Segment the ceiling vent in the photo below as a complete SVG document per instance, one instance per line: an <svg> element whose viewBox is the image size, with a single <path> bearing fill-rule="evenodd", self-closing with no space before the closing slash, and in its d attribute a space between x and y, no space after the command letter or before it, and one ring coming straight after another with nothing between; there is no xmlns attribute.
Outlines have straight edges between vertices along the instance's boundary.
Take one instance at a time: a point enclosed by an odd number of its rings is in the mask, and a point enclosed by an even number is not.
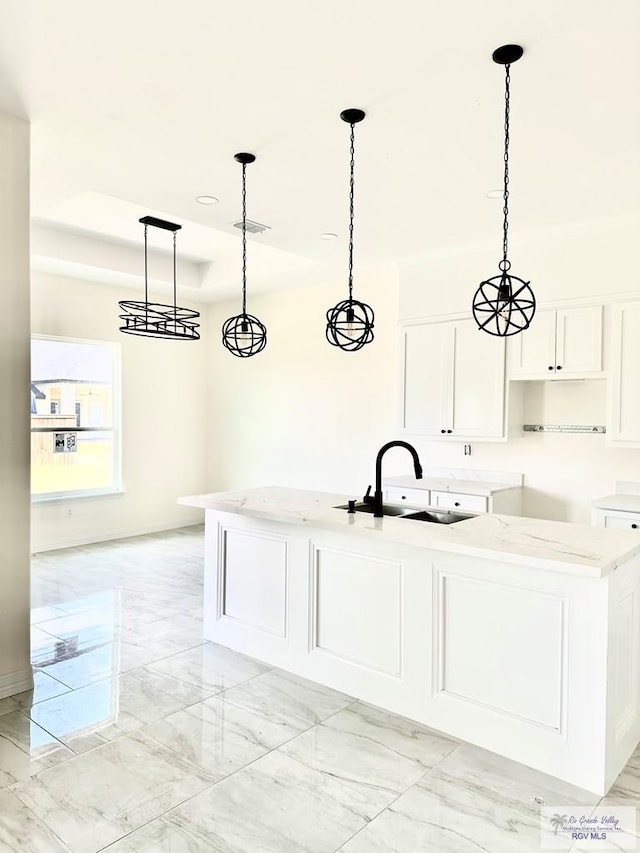
<svg viewBox="0 0 640 853"><path fill-rule="evenodd" d="M270 230L270 227L248 219L246 219L246 231L249 233L256 234L261 233L267 230ZM233 223L233 227L242 230L243 223L241 219L240 221Z"/></svg>

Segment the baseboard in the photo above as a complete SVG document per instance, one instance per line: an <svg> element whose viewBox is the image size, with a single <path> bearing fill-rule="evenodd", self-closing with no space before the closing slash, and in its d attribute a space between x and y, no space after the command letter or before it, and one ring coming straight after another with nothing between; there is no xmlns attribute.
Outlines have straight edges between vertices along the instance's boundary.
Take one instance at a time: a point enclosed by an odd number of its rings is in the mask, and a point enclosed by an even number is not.
<svg viewBox="0 0 640 853"><path fill-rule="evenodd" d="M75 536L64 539L58 539L47 542L43 542L31 546L31 553L35 554L47 551L57 550L91 544L134 537L159 532L202 526L202 521L193 523L178 525L174 522L109 533L97 533L84 537Z"/></svg>
<svg viewBox="0 0 640 853"><path fill-rule="evenodd" d="M0 700L33 689L33 674L31 666L26 669L20 670L0 676Z"/></svg>

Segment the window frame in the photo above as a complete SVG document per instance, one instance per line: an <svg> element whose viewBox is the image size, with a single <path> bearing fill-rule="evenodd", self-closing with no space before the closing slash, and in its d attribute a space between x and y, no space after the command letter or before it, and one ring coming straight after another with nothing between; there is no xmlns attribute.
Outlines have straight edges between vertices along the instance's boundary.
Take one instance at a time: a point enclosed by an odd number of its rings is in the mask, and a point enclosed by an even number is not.
<svg viewBox="0 0 640 853"><path fill-rule="evenodd" d="M31 503L34 504L122 494L124 492L122 470L122 351L121 344L113 341L31 333L30 339L66 343L105 346L110 347L112 355L112 426L107 428L97 427L77 427L73 429L63 429L59 427L43 427L29 430L32 436L35 432L108 432L113 434L113 484L109 487L100 487L92 489L77 489L51 492L31 493Z"/></svg>

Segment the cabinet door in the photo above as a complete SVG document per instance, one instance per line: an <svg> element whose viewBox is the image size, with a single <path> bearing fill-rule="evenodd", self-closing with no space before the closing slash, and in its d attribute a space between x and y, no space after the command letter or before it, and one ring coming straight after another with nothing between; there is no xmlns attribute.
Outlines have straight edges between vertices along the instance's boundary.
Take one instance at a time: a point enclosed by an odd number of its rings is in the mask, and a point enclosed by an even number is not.
<svg viewBox="0 0 640 853"><path fill-rule="evenodd" d="M602 370L602 305L578 308L558 309L556 313L556 378L582 377L600 374Z"/></svg>
<svg viewBox="0 0 640 853"><path fill-rule="evenodd" d="M459 493L435 491L431 491L432 506L453 509L467 510L479 512L486 512L488 499L484 496L478 495L471 495Z"/></svg>
<svg viewBox="0 0 640 853"><path fill-rule="evenodd" d="M609 384L608 419L607 428L608 440L612 443L619 443L629 446L640 446L640 302L613 305L611 345L611 372Z"/></svg>
<svg viewBox="0 0 640 853"><path fill-rule="evenodd" d="M387 487L385 491L385 500L390 503L401 504L405 503L409 506L426 507L430 506L430 489L422 489L404 488L395 486L393 487Z"/></svg>
<svg viewBox="0 0 640 853"><path fill-rule="evenodd" d="M453 377L452 349L453 335L451 323L427 323L407 326L403 330L401 421L401 431L412 434L435 435L446 434L446 429L450 428L450 396Z"/></svg>
<svg viewBox="0 0 640 853"><path fill-rule="evenodd" d="M537 311L529 328L511 338L509 345L509 373L511 379L548 379L555 375L556 310L551 310Z"/></svg>
<svg viewBox="0 0 640 853"><path fill-rule="evenodd" d="M504 433L505 377L505 339L496 338L480 331L472 320L453 323L454 337L453 355L454 363L452 393L452 411L451 418L452 438L475 437L500 438Z"/></svg>

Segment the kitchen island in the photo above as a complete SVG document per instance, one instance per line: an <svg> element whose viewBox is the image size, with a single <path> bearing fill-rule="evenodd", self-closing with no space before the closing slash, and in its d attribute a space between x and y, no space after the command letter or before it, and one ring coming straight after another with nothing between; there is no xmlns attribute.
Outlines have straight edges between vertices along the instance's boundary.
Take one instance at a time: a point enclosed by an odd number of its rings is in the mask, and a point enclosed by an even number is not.
<svg viewBox="0 0 640 853"><path fill-rule="evenodd" d="M598 794L605 794L640 740L640 539L637 533L510 516L483 514L449 525L344 511L348 496L275 487L180 498L180 503L205 509L205 638L211 640L523 763Z"/></svg>

